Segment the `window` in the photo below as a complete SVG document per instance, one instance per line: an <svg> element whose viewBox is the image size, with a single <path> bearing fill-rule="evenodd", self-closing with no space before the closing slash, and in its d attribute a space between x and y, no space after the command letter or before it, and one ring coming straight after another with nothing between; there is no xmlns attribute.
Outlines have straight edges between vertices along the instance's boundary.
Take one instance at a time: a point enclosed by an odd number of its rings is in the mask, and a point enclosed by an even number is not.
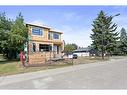
<svg viewBox="0 0 127 95"><path fill-rule="evenodd" d="M53 35L54 40L55 39L59 39L59 34L55 33Z"/></svg>
<svg viewBox="0 0 127 95"><path fill-rule="evenodd" d="M36 52L36 44L34 43L32 44L33 50L31 51Z"/></svg>
<svg viewBox="0 0 127 95"><path fill-rule="evenodd" d="M72 53L87 53L89 51L75 51Z"/></svg>
<svg viewBox="0 0 127 95"><path fill-rule="evenodd" d="M43 44L39 44L39 50L40 52L45 51L51 51L52 50L52 46L51 45Z"/></svg>
<svg viewBox="0 0 127 95"><path fill-rule="evenodd" d="M48 34L48 39L51 40L52 40L52 33L50 31Z"/></svg>
<svg viewBox="0 0 127 95"><path fill-rule="evenodd" d="M37 35L42 36L43 35L42 28L34 27L32 29L32 33L33 35Z"/></svg>

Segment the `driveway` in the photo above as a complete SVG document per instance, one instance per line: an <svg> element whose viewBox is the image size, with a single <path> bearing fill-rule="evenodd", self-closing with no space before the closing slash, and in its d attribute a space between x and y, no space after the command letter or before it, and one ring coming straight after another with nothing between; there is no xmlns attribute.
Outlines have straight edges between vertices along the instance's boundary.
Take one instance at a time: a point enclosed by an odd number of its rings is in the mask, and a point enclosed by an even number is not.
<svg viewBox="0 0 127 95"><path fill-rule="evenodd" d="M79 65L68 67L51 70L47 70L38 72L23 74L15 75L11 76L3 77L0 78L1 82L0 85L0 89L127 89L127 58L123 58L125 59L120 59L109 61L104 62L96 63L89 64Z"/></svg>

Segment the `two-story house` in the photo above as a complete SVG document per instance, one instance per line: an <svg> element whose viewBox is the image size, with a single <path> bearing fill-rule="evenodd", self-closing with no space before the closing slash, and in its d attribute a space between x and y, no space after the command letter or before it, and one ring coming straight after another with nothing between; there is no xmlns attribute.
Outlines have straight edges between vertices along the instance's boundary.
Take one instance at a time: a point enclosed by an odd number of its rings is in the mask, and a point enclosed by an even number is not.
<svg viewBox="0 0 127 95"><path fill-rule="evenodd" d="M57 57L62 55L62 52L64 48L64 44L62 38L61 40L61 35L64 33L53 30L49 27L44 26L40 26L31 24L26 24L26 25L28 28L28 41L27 48L24 50L27 52L28 58L27 56L28 61L30 64L35 63L44 63L45 61L50 59L51 58Z"/></svg>

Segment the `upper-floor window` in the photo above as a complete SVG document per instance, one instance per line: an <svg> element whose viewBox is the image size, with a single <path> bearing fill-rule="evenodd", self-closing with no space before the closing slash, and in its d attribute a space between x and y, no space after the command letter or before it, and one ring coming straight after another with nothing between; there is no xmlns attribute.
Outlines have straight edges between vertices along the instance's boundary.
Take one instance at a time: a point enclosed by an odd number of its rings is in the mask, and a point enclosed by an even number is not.
<svg viewBox="0 0 127 95"><path fill-rule="evenodd" d="M48 39L51 40L52 40L52 33L50 31L48 34Z"/></svg>
<svg viewBox="0 0 127 95"><path fill-rule="evenodd" d="M54 40L55 39L59 39L59 34L55 33L53 35Z"/></svg>
<svg viewBox="0 0 127 95"><path fill-rule="evenodd" d="M32 27L32 35L37 35L42 36L43 34L42 28L34 27Z"/></svg>

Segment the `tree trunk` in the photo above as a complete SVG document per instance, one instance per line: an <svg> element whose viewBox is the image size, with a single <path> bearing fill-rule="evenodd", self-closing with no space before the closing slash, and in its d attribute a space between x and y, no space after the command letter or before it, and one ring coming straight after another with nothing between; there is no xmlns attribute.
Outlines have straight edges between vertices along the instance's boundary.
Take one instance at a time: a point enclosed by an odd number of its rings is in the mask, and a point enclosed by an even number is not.
<svg viewBox="0 0 127 95"><path fill-rule="evenodd" d="M102 58L104 61L104 50L102 46Z"/></svg>
<svg viewBox="0 0 127 95"><path fill-rule="evenodd" d="M112 56L112 52L110 50L109 54L111 58Z"/></svg>
<svg viewBox="0 0 127 95"><path fill-rule="evenodd" d="M104 52L102 50L102 58L104 61Z"/></svg>
<svg viewBox="0 0 127 95"><path fill-rule="evenodd" d="M110 53L109 52L107 54L109 60L110 56Z"/></svg>

